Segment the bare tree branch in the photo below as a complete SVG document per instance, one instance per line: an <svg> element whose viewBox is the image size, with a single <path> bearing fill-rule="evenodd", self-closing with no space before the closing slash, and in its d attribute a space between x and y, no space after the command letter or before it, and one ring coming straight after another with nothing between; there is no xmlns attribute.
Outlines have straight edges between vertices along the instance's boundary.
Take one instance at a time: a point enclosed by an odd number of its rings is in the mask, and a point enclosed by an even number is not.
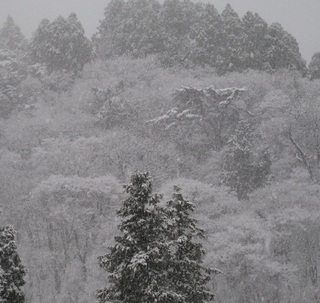
<svg viewBox="0 0 320 303"><path fill-rule="evenodd" d="M292 136L291 127L289 130L289 138L292 143L297 150L299 155L300 155L300 158L298 158L300 161L301 159L307 169L311 180L314 181L314 178L310 163L308 162L306 154L304 153L302 149L299 145L294 139Z"/></svg>

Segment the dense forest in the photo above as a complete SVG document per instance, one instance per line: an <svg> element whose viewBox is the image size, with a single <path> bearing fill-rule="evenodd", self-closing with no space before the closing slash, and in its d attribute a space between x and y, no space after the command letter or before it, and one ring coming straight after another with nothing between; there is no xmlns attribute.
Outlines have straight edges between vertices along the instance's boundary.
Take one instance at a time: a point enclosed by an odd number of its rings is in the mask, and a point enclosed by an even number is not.
<svg viewBox="0 0 320 303"><path fill-rule="evenodd" d="M52 20L43 19L30 40L26 39L10 15L0 30L0 182L1 226L13 225L17 233L18 253L27 270L24 289L26 302L41 303L83 303L96 301L97 290L108 283L106 274L98 265L98 256L104 255L118 233L119 220L116 213L126 195L123 188L135 171L149 172L153 179L154 190L167 199L172 194L174 186L179 186L185 198L195 204L194 216L205 231L203 243L206 253L202 264L221 270L222 274L214 276L208 286L215 295L215 302L243 303L319 302L320 230L320 53L316 53L308 66L301 56L297 40L277 23L269 25L256 13L248 12L241 19L229 4L220 14L212 4L196 3L186 0L166 0L160 3L155 0L112 0L108 5L96 33L89 39L75 13ZM0 287L4 277L0 270Z"/></svg>

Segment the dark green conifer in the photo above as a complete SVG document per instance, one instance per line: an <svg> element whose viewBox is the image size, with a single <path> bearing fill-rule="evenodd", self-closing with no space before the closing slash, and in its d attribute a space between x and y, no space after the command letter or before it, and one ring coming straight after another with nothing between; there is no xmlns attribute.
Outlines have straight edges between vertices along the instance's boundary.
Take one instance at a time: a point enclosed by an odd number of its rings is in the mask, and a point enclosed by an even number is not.
<svg viewBox="0 0 320 303"><path fill-rule="evenodd" d="M25 303L25 298L24 293L22 288L25 283L24 277L26 273L26 269L22 264L19 256L16 250L17 246L15 239L16 231L10 226L6 226L8 227L0 228L0 303Z"/></svg>
<svg viewBox="0 0 320 303"><path fill-rule="evenodd" d="M146 302L150 303L189 302L202 302L212 299L213 295L206 289L206 283L210 277L210 269L206 269L200 264L204 253L200 242L194 242L194 237L203 236L203 232L196 227L196 221L188 216L193 210L192 204L184 199L177 188L172 200L165 205L160 203L161 195L152 194L152 180L148 173L135 173L131 179L131 183L124 188L129 195L118 212L121 219L119 228L123 235L115 237L116 244L110 248L109 253L99 258L100 266L109 272L110 285L98 291L97 297L101 303L109 302L136 303Z"/></svg>

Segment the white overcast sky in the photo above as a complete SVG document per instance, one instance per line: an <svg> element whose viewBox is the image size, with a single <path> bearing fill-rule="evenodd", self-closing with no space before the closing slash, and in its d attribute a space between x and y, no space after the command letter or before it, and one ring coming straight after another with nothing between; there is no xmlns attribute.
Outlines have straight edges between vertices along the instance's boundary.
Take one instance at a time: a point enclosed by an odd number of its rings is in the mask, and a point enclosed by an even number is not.
<svg viewBox="0 0 320 303"><path fill-rule="evenodd" d="M219 12L223 10L226 4L230 3L231 5L241 17L248 10L259 13L269 24L273 22L279 22L289 32L296 38L300 46L300 50L303 56L308 62L313 54L320 51L320 0L204 0L205 3L209 2L215 5ZM58 15L67 16L72 12L75 12L85 28L87 36L90 37L96 30L99 23L99 19L103 19L103 12L108 3L108 0L0 0L0 26L1 28L7 16L11 15L26 37L30 38L40 22L44 18L51 20L55 19Z"/></svg>

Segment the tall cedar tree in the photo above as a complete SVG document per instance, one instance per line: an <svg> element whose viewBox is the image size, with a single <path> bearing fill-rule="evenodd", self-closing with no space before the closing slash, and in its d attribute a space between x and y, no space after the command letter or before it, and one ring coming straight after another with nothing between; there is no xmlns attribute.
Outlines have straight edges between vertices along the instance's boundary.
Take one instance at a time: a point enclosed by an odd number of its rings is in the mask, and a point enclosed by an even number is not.
<svg viewBox="0 0 320 303"><path fill-rule="evenodd" d="M43 19L35 33L30 44L30 54L31 60L35 63L45 64L50 72L57 71L66 71L76 75L83 69L84 65L92 59L92 46L90 41L85 37L83 28L76 15L73 13L67 18L59 17L51 23L48 19Z"/></svg>
<svg viewBox="0 0 320 303"><path fill-rule="evenodd" d="M113 56L124 55L131 55L135 57L142 57L163 51L163 45L162 32L159 28L158 13L161 6L156 0L133 0L126 2L122 0L112 0L105 9L104 16L104 20L100 21L100 25L97 32L93 37L93 42L97 53L104 58L109 58Z"/></svg>
<svg viewBox="0 0 320 303"><path fill-rule="evenodd" d="M265 185L267 182L271 174L271 162L270 155L267 149L257 150L254 145L255 139L258 141L251 130L252 128L247 121L240 121L238 128L228 143L224 156L223 163L223 183L231 188L231 190L235 191L239 200L247 199L249 194L254 190ZM259 144L255 144L261 146L261 141Z"/></svg>
<svg viewBox="0 0 320 303"><path fill-rule="evenodd" d="M0 30L0 49L6 49L12 51L22 51L26 46L27 42L24 36L21 32L20 28L16 25L12 17L8 16L3 26Z"/></svg>
<svg viewBox="0 0 320 303"><path fill-rule="evenodd" d="M217 271L212 269L203 267L202 262L205 252L201 243L194 240L195 238L204 239L204 230L197 227L197 221L189 215L194 211L194 206L192 202L184 199L179 187L175 186L172 200L168 201L165 208L170 224L167 229L168 233L167 237L171 242L171 246L174 252L174 258L171 262L172 266L169 271L167 278L174 291L182 296L181 302L206 302L214 299L214 295L207 290L206 284L209 282L211 273L217 273Z"/></svg>
<svg viewBox="0 0 320 303"><path fill-rule="evenodd" d="M309 64L309 73L311 80L318 79L320 79L320 52L318 52L313 55L311 60Z"/></svg>
<svg viewBox="0 0 320 303"><path fill-rule="evenodd" d="M247 35L244 30L242 22L238 15L232 8L228 3L226 7L221 14L222 25L221 29L223 38L220 46L219 53L216 64L219 72L221 74L228 72L237 71L241 71L243 68L246 56L245 51L245 42L247 38Z"/></svg>
<svg viewBox="0 0 320 303"><path fill-rule="evenodd" d="M173 199L164 205L160 203L161 195L152 194L152 180L148 173L135 173L131 179L131 184L124 187L129 196L124 202L117 214L122 218L119 228L123 235L115 237L115 244L106 255L99 257L100 266L109 272L110 285L98 291L97 297L101 303L110 302L137 303L146 302L151 303L156 302L160 303L179 302L204 302L212 299L214 295L206 289L205 283L210 279L211 270L204 268L201 264L201 260L204 254L201 244L193 241L194 236L203 236L203 231L196 227L196 221L188 216L193 210L193 205L182 197L181 193L176 189Z"/></svg>
<svg viewBox="0 0 320 303"><path fill-rule="evenodd" d="M229 3L220 15L213 5L196 4L189 0L184 1L178 0L166 0L161 3L156 0L134 0L130 1L118 0L112 0L106 8L104 17L93 40L97 53L103 58L122 55L141 57L152 54L157 54L157 58L163 66L173 66L178 65L187 67L208 65L214 67L219 75L235 71L239 72L249 69L253 69L270 71L282 68L294 69L306 73L306 65L299 51L299 46L295 39L280 26L282 25L276 23L269 26L259 15L248 12L241 20Z"/></svg>
<svg viewBox="0 0 320 303"><path fill-rule="evenodd" d="M18 254L16 250L17 246L15 240L15 236L16 232L12 227L8 226L9 227L0 228L0 303L21 303L25 302L25 297L23 292L22 287L25 284L24 277L26 273L26 269L22 264Z"/></svg>
<svg viewBox="0 0 320 303"><path fill-rule="evenodd" d="M245 43L245 50L246 58L245 67L249 69L263 70L267 70L269 67L267 60L266 49L266 42L268 31L268 25L257 13L247 12L242 19L243 28L247 35L247 39Z"/></svg>
<svg viewBox="0 0 320 303"><path fill-rule="evenodd" d="M19 85L27 76L27 68L22 59L15 52L4 49L0 50L0 118L8 118L13 109L19 105L23 99L21 92L19 89Z"/></svg>
<svg viewBox="0 0 320 303"><path fill-rule="evenodd" d="M222 26L221 16L215 7L211 4L207 4L202 7L202 12L199 8L199 13L201 16L197 25L193 26L193 32L196 46L194 47L190 56L190 60L196 65L201 66L209 65L207 66L214 66L217 60L219 54L219 50L224 38L222 35L221 25Z"/></svg>
<svg viewBox="0 0 320 303"><path fill-rule="evenodd" d="M19 27L15 24L12 17L8 16L4 25L0 30L0 118L7 118L15 107L17 106L22 99L22 95L18 88L19 84L27 77L27 67L24 61L24 52L27 43L25 38L21 32Z"/></svg>
<svg viewBox="0 0 320 303"><path fill-rule="evenodd" d="M178 0L165 0L161 8L159 15L159 22L164 42L164 50L159 55L159 59L162 65L167 66L181 65L182 66L188 66L188 60L191 53L193 41L191 37L192 28L200 22L197 21L201 18L202 12L199 16L199 11L197 11L195 5L190 1L186 1L182 2Z"/></svg>
<svg viewBox="0 0 320 303"><path fill-rule="evenodd" d="M296 40L293 36L283 29L283 27L278 23L272 23L269 27L265 45L266 49L266 55L268 59L269 67L274 70L278 69L283 68L291 69L300 71L304 73L306 72L306 62L303 60L299 51L299 46Z"/></svg>

